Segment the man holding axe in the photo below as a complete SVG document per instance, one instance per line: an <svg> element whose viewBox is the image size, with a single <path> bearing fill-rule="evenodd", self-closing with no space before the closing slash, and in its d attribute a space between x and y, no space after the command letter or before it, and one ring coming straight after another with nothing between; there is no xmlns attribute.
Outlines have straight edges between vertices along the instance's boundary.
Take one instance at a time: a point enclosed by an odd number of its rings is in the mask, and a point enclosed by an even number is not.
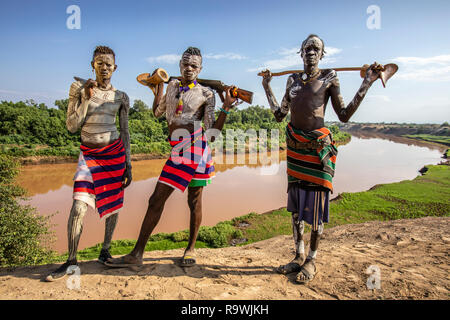
<svg viewBox="0 0 450 320"><path fill-rule="evenodd" d="M340 92L340 86L335 69L319 69L318 65L325 52L323 40L316 35L312 34L303 41L300 52L304 65L304 70L294 71L288 78L284 98L279 106L270 86L270 82L273 75L268 69L258 74L263 76L262 83L272 111L278 123L291 111L291 119L286 129L287 151L288 199L287 209L292 213L293 234L296 252L294 259L290 263L278 267L277 272L284 274L297 272L296 283L306 283L312 280L316 273L315 261L320 237L323 231L323 223L328 222L329 212L329 192L333 191L332 180L334 173L337 151L331 133L325 126L324 116L328 99L331 98L332 105L341 122L347 122L356 111L374 81L381 77L384 84L397 69L395 65L387 69L376 62L369 67L359 69L364 69L364 79L358 91L350 104L346 107ZM303 239L304 220L312 226L309 254L306 257Z"/></svg>
<svg viewBox="0 0 450 320"><path fill-rule="evenodd" d="M94 51L91 65L96 76L96 80L90 79L86 80L76 77L70 88L66 124L68 130L73 134L81 129L81 142L79 159L77 168L74 178L73 203L68 220L68 258L66 262L47 276L46 281L53 281L61 279L71 272L72 267L77 266L77 249L83 227L83 222L88 206L93 207L101 218L105 218L105 233L103 245L98 259L99 263L105 263L107 259L111 257L109 250L114 230L118 220L118 213L123 206L124 196L124 189L129 186L132 180L130 150L130 138L128 125L129 99L127 94L114 88L111 83L111 78L117 67L115 63L115 53L111 48L104 46L97 46ZM120 131L116 128L116 115L118 116Z"/></svg>
<svg viewBox="0 0 450 320"><path fill-rule="evenodd" d="M204 130L214 129L219 132L222 130L226 117L236 100L232 95L231 88L227 89L220 115L215 119L215 99L214 92L197 81L197 77L202 69L202 57L199 48L189 47L183 54L179 65L180 67L181 77L172 79L168 84L166 91L163 95L164 83L169 77L159 69L155 70L154 75L150 77L148 82L142 81L139 75L138 81L149 85L155 95L153 106L153 112L157 118L165 114L169 127L169 141L173 149L170 157L164 166L154 191L150 198L148 207L136 245L130 254L114 259L109 259L106 265L113 267L124 267L142 264L144 249L150 235L159 221L166 201L176 188L183 192L188 188L188 203L190 210L190 232L188 245L181 260L180 265L186 267L195 265L194 250L195 244L202 218L202 195L203 187L210 183L211 179L214 175L214 168L210 150ZM157 75L162 79L155 85L154 79ZM200 125L203 119L204 128Z"/></svg>

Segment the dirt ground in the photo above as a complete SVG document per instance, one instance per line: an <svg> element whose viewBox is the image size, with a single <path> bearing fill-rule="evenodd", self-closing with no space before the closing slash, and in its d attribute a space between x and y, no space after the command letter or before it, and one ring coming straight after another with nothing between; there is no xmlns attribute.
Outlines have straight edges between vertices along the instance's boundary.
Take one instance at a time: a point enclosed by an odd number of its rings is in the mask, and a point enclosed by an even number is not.
<svg viewBox="0 0 450 320"><path fill-rule="evenodd" d="M184 250L156 251L145 254L144 265L140 267L116 269L110 269L94 261L80 262L81 276L78 290L73 282L68 286L66 282L69 277L54 283L43 282L42 278L58 265L16 268L13 272L0 268L0 299L209 299L357 299L449 299L450 285L449 270L450 218L427 217L422 219L400 220L384 222L370 222L361 224L340 226L325 230L319 248L317 259L318 273L315 279L307 285L299 285L294 282L295 274L284 276L274 272L274 267L289 261L293 254L293 242L291 236L278 236L267 240L241 247L230 247L218 249L196 249L197 265L190 268L181 268L176 263ZM380 289L368 289L367 279L374 276L367 273L370 268L379 270ZM372 282L372 288L378 283Z"/></svg>

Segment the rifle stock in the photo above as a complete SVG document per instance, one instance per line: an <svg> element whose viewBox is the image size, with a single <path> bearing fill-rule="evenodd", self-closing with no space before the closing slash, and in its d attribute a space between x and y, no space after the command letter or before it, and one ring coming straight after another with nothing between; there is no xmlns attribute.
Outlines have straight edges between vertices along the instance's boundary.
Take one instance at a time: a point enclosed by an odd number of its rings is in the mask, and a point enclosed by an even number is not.
<svg viewBox="0 0 450 320"><path fill-rule="evenodd" d="M210 88L216 91L223 102L224 98L223 97L223 92L231 88L231 95L236 98L240 99L250 104L252 103L253 92L242 89L232 86L225 85L222 81L217 80L201 79L197 79L197 82L202 85ZM170 77L167 83L174 79L181 80L181 77Z"/></svg>

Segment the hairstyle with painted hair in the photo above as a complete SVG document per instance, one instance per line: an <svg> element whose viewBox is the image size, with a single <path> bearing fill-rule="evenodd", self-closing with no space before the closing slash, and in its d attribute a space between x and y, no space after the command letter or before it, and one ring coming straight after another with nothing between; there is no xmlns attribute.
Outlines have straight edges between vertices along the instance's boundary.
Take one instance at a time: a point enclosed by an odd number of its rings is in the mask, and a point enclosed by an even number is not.
<svg viewBox="0 0 450 320"><path fill-rule="evenodd" d="M94 51L93 56L93 60L94 60L96 55L105 54L112 54L115 59L115 54L113 50L110 48L106 46L97 46Z"/></svg>
<svg viewBox="0 0 450 320"><path fill-rule="evenodd" d="M317 38L321 41L322 45L322 53L321 51L322 57L326 54L324 42L318 35L314 34L310 34L302 43L300 50L298 53L301 53L304 47L304 46L310 38L316 37Z"/></svg>
<svg viewBox="0 0 450 320"><path fill-rule="evenodd" d="M189 47L184 51L183 55L186 54L194 55L202 57L200 50L201 49L199 49L195 47Z"/></svg>

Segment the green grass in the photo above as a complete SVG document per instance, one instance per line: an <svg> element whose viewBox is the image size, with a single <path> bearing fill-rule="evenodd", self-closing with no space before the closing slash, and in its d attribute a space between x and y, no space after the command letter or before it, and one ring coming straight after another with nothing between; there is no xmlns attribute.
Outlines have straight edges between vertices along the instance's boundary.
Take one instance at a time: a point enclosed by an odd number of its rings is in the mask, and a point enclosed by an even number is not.
<svg viewBox="0 0 450 320"><path fill-rule="evenodd" d="M228 245L231 239L243 237L241 231L235 227L232 221L220 222L213 227L205 226L200 227L195 248L213 248L224 247ZM189 229L172 233L159 233L151 236L145 247L145 251L164 250L168 250L182 248L186 248L188 243ZM130 253L136 244L136 240L116 240L111 242L111 247L110 251L112 255L122 255ZM78 252L77 257L80 260L91 260L97 258L101 250L102 244L98 244L84 249ZM50 262L64 262L67 258L67 253L59 256Z"/></svg>
<svg viewBox="0 0 450 320"><path fill-rule="evenodd" d="M169 250L173 249L186 248L188 243L187 241L175 241L168 239L153 241L150 240L145 247L145 251L164 250ZM114 240L111 244L110 254L115 255L124 255L130 253L134 247L136 240ZM82 250L78 252L77 257L80 260L90 260L95 259L98 257L102 247L102 243L96 245ZM67 260L67 253L57 257L54 262L63 262ZM201 241L197 241L195 248L205 248L209 246Z"/></svg>
<svg viewBox="0 0 450 320"><path fill-rule="evenodd" d="M419 176L413 180L407 180L391 184L379 185L368 191L355 193L344 193L337 199L330 203L330 221L324 226L328 228L348 224L353 224L376 220L390 220L408 218L418 218L428 216L450 216L450 165L437 165L428 167L428 171L424 176ZM288 235L292 234L291 225L291 214L284 208L260 215L255 214L235 219L241 219L251 224L251 226L243 230L243 237L250 239L245 244L270 238L281 234ZM307 226L305 232L309 232L309 227Z"/></svg>
<svg viewBox="0 0 450 320"><path fill-rule="evenodd" d="M425 175L417 177L413 180L407 180L390 184L378 185L368 191L353 193L343 193L335 200L330 203L330 221L324 227L328 228L346 224L353 224L376 220L382 221L407 218L418 218L428 216L450 216L450 165L430 165ZM215 248L229 246L232 239L248 239L239 246L271 238L278 235L292 235L291 215L284 207L264 214L251 213L231 220L219 223L213 227L201 226L196 246L198 248ZM174 233L162 233L151 236L146 247L146 251L175 249L187 247L188 229ZM111 255L120 255L130 253L136 242L135 240L119 240L111 242ZM101 248L101 244L82 250L77 254L80 260L97 258ZM64 262L68 255L60 255L56 261ZM309 232L310 228L306 224L304 232ZM245 222L250 226L241 226Z"/></svg>
<svg viewBox="0 0 450 320"><path fill-rule="evenodd" d="M439 136L427 134L416 134L412 135L403 135L406 137L414 139L443 144L447 146L450 146L450 136Z"/></svg>
<svg viewBox="0 0 450 320"><path fill-rule="evenodd" d="M446 165L437 165L435 166L427 166L428 171L425 175L419 176L413 180L407 180L400 182L391 184L379 185L366 192L350 193L342 193L340 199L331 203L331 218L328 227L349 223L360 223L373 220L389 220L405 218L416 218L428 216L450 216L450 166Z"/></svg>

